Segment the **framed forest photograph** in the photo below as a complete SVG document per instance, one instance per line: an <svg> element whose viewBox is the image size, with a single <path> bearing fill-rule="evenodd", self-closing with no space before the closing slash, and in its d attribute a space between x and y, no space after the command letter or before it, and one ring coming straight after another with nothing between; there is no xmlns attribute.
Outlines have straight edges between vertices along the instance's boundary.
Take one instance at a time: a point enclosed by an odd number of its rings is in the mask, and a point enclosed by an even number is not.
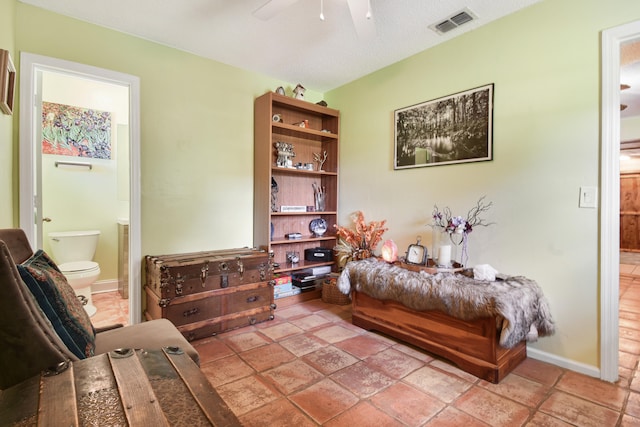
<svg viewBox="0 0 640 427"><path fill-rule="evenodd" d="M493 84L483 86L400 109L395 110L394 169L399 169L485 161L492 160L493 153L492 148Z"/></svg>

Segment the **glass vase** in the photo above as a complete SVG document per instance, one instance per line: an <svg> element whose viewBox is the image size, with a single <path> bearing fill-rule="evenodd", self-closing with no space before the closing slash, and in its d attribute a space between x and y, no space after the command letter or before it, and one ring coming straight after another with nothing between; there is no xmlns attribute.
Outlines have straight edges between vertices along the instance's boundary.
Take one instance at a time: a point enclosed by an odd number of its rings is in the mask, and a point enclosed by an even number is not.
<svg viewBox="0 0 640 427"><path fill-rule="evenodd" d="M316 192L315 195L315 211L318 212L324 212L325 210L325 194L323 193Z"/></svg>
<svg viewBox="0 0 640 427"><path fill-rule="evenodd" d="M447 232L445 228L440 226L432 226L432 250L431 255L435 265L440 268L452 268L457 259L459 243L456 235Z"/></svg>

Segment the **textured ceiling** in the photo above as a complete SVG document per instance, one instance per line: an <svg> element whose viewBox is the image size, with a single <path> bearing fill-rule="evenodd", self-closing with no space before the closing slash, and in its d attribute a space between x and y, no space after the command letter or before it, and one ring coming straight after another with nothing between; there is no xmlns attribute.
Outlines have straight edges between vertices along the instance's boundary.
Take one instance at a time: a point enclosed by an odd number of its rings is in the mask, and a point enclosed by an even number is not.
<svg viewBox="0 0 640 427"><path fill-rule="evenodd" d="M20 0L21 2L130 34L231 65L293 83L300 82L306 87L320 92L330 90L445 41L533 4L541 0L370 0L375 30L374 37L359 37L353 24L347 0L323 0L325 21L319 20L321 0L289 0L290 5L268 20L260 19L251 14L268 0L113 0L106 1L76 0ZM466 8L478 18L441 36L429 27Z"/></svg>

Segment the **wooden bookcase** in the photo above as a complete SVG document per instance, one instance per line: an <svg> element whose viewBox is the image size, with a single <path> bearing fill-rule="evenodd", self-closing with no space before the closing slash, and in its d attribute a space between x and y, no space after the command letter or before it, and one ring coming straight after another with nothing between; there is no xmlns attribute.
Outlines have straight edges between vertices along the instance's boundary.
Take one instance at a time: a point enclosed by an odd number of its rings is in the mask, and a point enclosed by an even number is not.
<svg viewBox="0 0 640 427"><path fill-rule="evenodd" d="M337 220L338 196L339 111L301 100L269 92L256 99L254 117L254 246L274 252L274 262L279 264L275 273L294 272L315 266L334 265L334 261L324 262L309 262L304 260L304 249L319 247L331 249L336 245L335 225ZM277 166L276 141L292 144L294 148L293 164L313 163L313 170ZM313 184L325 188L325 211L281 212L281 206L315 206ZM327 223L327 232L320 237L314 236L309 227L311 220L322 217ZM313 154L323 154L326 150L327 158L319 172ZM300 260L297 264L287 263L286 252L298 252ZM272 210L272 178L277 183L278 189L276 196L275 211ZM284 237L289 233L301 233L303 238L294 240ZM309 126L303 127L296 124L306 120ZM274 121L274 115L280 115L281 122ZM309 294L305 299L318 296Z"/></svg>

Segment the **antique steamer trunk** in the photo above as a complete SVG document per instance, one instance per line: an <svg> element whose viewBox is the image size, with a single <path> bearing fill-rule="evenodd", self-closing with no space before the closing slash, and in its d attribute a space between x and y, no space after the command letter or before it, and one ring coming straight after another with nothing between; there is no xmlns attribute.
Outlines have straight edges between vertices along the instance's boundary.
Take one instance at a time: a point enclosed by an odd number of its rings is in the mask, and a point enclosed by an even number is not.
<svg viewBox="0 0 640 427"><path fill-rule="evenodd" d="M0 395L0 425L16 427L29 426L183 426L202 426L233 427L241 425L238 419L212 386L199 368L179 347L169 347L155 350L141 350L123 349L81 360L62 364L53 371L45 371L41 374L3 391Z"/></svg>
<svg viewBox="0 0 640 427"><path fill-rule="evenodd" d="M171 320L189 341L213 335L217 333L273 319L274 304L273 295L272 263L266 251L245 248L159 256L145 256L146 278L146 319L166 318Z"/></svg>

